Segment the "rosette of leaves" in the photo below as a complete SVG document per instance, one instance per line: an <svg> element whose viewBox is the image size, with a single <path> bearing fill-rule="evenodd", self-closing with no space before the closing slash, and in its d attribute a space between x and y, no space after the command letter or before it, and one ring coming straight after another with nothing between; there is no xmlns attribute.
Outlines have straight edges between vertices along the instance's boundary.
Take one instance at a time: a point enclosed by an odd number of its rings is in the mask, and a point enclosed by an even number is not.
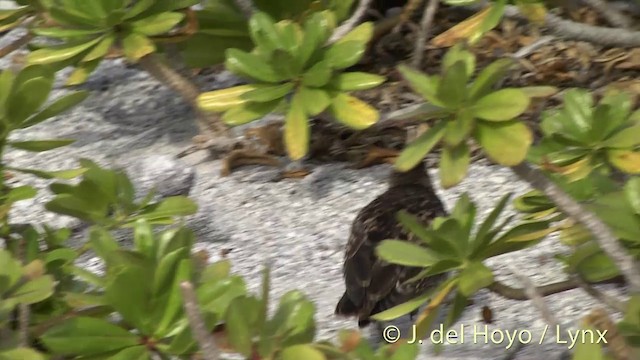
<svg viewBox="0 0 640 360"><path fill-rule="evenodd" d="M489 258L533 246L555 230L548 219L523 221L510 228L507 227L513 216L497 222L512 194L507 194L500 200L492 211L482 222L476 223L477 208L465 192L457 202L449 217L436 217L427 228L414 217L403 210L396 216L406 229L418 237L422 243L412 243L402 240L386 239L376 249L377 256L390 263L425 268L408 283L427 277L447 272L452 274L448 279L431 292L405 303L372 316L376 320L390 320L409 313L419 307L431 298L432 304L429 314L435 314L437 308L446 297L455 290L456 296L444 326L452 325L459 318L472 295L482 288L489 286L494 282L493 271L482 263ZM419 317L416 325L420 331L425 331L434 317L424 314Z"/></svg>
<svg viewBox="0 0 640 360"><path fill-rule="evenodd" d="M50 3L52 0L15 0L17 7L6 9L0 9L0 32L9 31L23 24L28 17L36 15L42 11L43 9L42 3Z"/></svg>
<svg viewBox="0 0 640 360"><path fill-rule="evenodd" d="M253 43L250 37L247 21L244 14L238 7L235 0L210 0L204 2L203 9L195 12L198 24L198 31L179 45L182 50L181 54L187 66L197 68L205 67L223 63L225 59L225 51L229 48L235 48L248 51L253 48ZM277 21L282 20L291 20L301 23L314 13L325 10L330 10L334 12L338 23L349 16L354 0L301 0L293 2L286 0L257 0L252 3L256 9L267 14Z"/></svg>
<svg viewBox="0 0 640 360"><path fill-rule="evenodd" d="M310 132L309 118L318 115L327 109L337 121L354 129L364 129L375 123L379 117L378 110L348 93L351 91L369 89L381 84L385 79L381 76L359 72L342 72L347 68L357 63L364 53L367 43L372 35L373 27L372 23L363 23L332 45L325 45L335 27L335 15L328 10L312 14L303 25L287 20L276 23L265 13L256 13L249 22L251 37L256 46L251 53L238 49L227 49L225 67L252 82L248 84L201 94L198 99L199 107L206 111L224 112L222 119L231 126L242 125L261 118L270 113L278 111L285 112L284 140L288 154L294 160L302 158L308 151Z"/></svg>
<svg viewBox="0 0 640 360"><path fill-rule="evenodd" d="M167 34L184 20L186 14L180 10L196 4L198 0L94 0L90 1L80 0L62 0L49 3L46 10L49 17L54 21L55 25L32 28L32 33L52 39L58 44L35 44L38 49L30 53L27 58L28 64L53 64L57 69L72 65L76 68L67 81L68 85L82 84L114 47L122 52L129 61L136 62L141 58L156 51L157 47L154 41L156 37Z"/></svg>
<svg viewBox="0 0 640 360"><path fill-rule="evenodd" d="M38 259L23 266L20 261L12 256L10 252L4 249L0 249L0 296L0 327L3 331L2 345L0 349L0 358L10 360L35 359L45 359L42 355L31 348L19 347L18 334L11 331L8 326L11 318L11 313L20 305L31 305L47 299L53 294L55 285L54 278L50 275L46 274L43 263Z"/></svg>
<svg viewBox="0 0 640 360"><path fill-rule="evenodd" d="M582 179L594 171L609 175L613 169L630 174L640 174L640 111L632 112L632 100L626 93L608 92L599 103L594 106L592 95L585 89L572 89L565 92L563 107L557 110L547 111L543 116L541 127L544 137L541 143L532 149L532 160L551 172L558 173L573 181Z"/></svg>
<svg viewBox="0 0 640 360"><path fill-rule="evenodd" d="M397 170L406 171L412 168L419 162L437 145L443 146L440 161L440 179L443 187L448 188L458 184L466 175L470 161L470 148L467 140L473 139L490 159L501 165L508 166L517 165L525 159L533 138L531 130L521 121L515 119L526 111L530 102L530 96L525 90L516 88L505 88L493 91L493 86L500 80L512 64L512 60L506 59L497 60L480 71L472 83L470 79L475 70L476 64L475 56L457 44L447 52L442 62L441 75L427 75L403 65L399 66L399 71L408 82L412 89L424 98L427 102L417 114L425 119L438 119L434 125L407 146L400 155L395 164Z"/></svg>

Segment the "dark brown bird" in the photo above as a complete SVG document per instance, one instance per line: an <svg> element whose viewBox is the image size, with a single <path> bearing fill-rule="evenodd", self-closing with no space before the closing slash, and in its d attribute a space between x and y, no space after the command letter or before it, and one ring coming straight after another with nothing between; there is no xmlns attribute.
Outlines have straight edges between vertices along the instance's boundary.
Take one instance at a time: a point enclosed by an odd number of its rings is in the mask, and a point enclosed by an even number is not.
<svg viewBox="0 0 640 360"><path fill-rule="evenodd" d="M420 219L423 224L428 225L435 217L447 215L445 209L434 188L423 163L421 163L406 173L392 171L388 184L388 189L361 210L353 222L349 239L347 244L343 271L346 289L335 310L336 315L358 317L358 327L365 327L371 322L370 316L403 303L423 294L441 282L448 275L442 274L405 284L405 281L417 275L423 269L416 267L410 267L390 264L376 257L375 248L384 239L396 239L416 242L421 241L408 232L397 220L397 212L404 210Z"/></svg>

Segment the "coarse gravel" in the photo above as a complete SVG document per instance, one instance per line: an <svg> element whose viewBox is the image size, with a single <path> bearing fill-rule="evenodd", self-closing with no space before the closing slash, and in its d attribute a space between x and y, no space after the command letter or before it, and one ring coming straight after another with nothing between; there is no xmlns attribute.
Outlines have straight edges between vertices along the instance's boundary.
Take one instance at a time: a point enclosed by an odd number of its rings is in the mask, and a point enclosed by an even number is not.
<svg viewBox="0 0 640 360"><path fill-rule="evenodd" d="M274 181L275 169L255 166L241 168L227 177L219 177L220 161L206 161L196 165L197 154L180 161L171 158L187 146L196 131L193 112L177 96L144 73L118 59L104 62L82 88L92 91L90 97L79 106L62 115L31 128L13 134L13 139L31 139L72 138L78 140L70 146L38 154L15 150L7 151L4 161L13 166L55 170L76 167L78 158L89 158L101 164L126 168L136 184L145 190L156 184L166 194L188 193L199 205L199 212L188 220L188 224L198 235L197 248L206 248L217 260L221 250L228 249L234 272L245 276L250 288L256 292L260 284L261 266L268 261L273 265L272 297L277 298L292 289L299 288L315 302L318 338L333 338L340 328L356 328L355 321L336 318L333 314L334 306L344 290L341 271L343 248L348 236L350 225L357 212L385 189L385 179L390 168L384 165L358 170L346 168L343 164L320 165L306 179ZM496 330L494 340L499 341L499 331L531 336L531 342L515 358L522 360L557 359L568 344L559 344L553 331L549 330L543 342L539 343L545 324L530 301L509 301L483 290L459 322L465 329L464 343L446 345L438 356L428 340L423 345L419 359L504 359L508 341L486 344L481 336L474 342L473 325L483 328L480 307L487 304L493 311L494 321L488 331ZM499 198L508 193L522 194L529 188L506 169L481 163L471 165L468 177L459 186L445 191L437 189L449 209L461 194L467 192L479 206L478 217L485 217ZM497 257L487 262L499 280L513 286L521 286L509 271L514 268L538 285L565 279L562 268L552 257L557 252L566 250L553 239L547 239L534 248ZM22 184L31 184L42 190L37 198L17 203L11 214L17 222L49 222L58 226L78 226L74 219L44 212L42 206L51 196L47 189L48 181L18 175L13 181ZM575 323L595 302L579 289L545 298L549 309L563 323ZM206 89L229 86L234 79L226 73L201 79L201 85ZM101 265L96 258L87 257L82 265L99 272ZM63 95L62 79L69 71L62 71L53 96ZM625 292L612 286L600 286L608 293L623 297ZM0 45L21 34L18 29L4 37ZM379 341L380 335L371 328L369 336ZM1 59L0 68L10 67L7 59ZM438 171L432 170L435 179Z"/></svg>

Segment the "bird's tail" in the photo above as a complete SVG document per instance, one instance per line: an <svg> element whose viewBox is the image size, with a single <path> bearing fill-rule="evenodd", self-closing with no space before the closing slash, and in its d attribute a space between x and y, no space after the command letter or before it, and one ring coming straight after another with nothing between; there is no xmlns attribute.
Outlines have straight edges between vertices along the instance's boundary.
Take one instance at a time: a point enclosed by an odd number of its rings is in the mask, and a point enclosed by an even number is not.
<svg viewBox="0 0 640 360"><path fill-rule="evenodd" d="M337 305L334 314L347 317L358 317L358 328L366 327L370 322L369 316L362 316L360 309L353 302L348 296L346 292L345 292L339 301Z"/></svg>

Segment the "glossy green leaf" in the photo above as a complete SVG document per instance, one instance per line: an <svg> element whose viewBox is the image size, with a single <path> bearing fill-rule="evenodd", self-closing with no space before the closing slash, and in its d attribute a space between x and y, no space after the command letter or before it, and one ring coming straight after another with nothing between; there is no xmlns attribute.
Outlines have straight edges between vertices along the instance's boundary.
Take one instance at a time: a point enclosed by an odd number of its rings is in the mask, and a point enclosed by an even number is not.
<svg viewBox="0 0 640 360"><path fill-rule="evenodd" d="M282 38L280 38L280 34L272 17L268 14L264 12L257 12L249 19L249 24L250 34L253 41L260 48L265 50L269 53L278 48L283 48Z"/></svg>
<svg viewBox="0 0 640 360"><path fill-rule="evenodd" d="M466 64L462 61L457 61L456 63L444 70L444 73L442 78L438 85L436 96L442 102L444 106L450 109L458 109L458 108L466 98L466 88L468 77L466 74Z"/></svg>
<svg viewBox="0 0 640 360"><path fill-rule="evenodd" d="M154 43L146 36L141 34L133 32L126 35L122 40L122 45L123 51L125 55L130 61L137 62L139 59L156 51L156 47Z"/></svg>
<svg viewBox="0 0 640 360"><path fill-rule="evenodd" d="M239 126L261 118L272 112L282 103L280 99L269 102L257 103L244 103L236 106L226 111L222 117L222 120L227 124L231 126Z"/></svg>
<svg viewBox="0 0 640 360"><path fill-rule="evenodd" d="M462 61L465 65L465 73L468 78L472 76L476 66L476 60L474 54L464 49L463 48L460 43L458 43L448 50L443 58L441 66L444 70L452 66L458 61Z"/></svg>
<svg viewBox="0 0 640 360"><path fill-rule="evenodd" d="M382 259L391 263L408 266L427 267L432 265L439 259L431 250L403 240L383 240L376 248L376 255Z"/></svg>
<svg viewBox="0 0 640 360"><path fill-rule="evenodd" d="M345 93L341 93L333 97L330 109L335 119L347 126L356 130L362 130L367 128L374 124L378 121L380 115L376 109L370 105L352 96Z"/></svg>
<svg viewBox="0 0 640 360"><path fill-rule="evenodd" d="M0 359L3 360L44 360L47 358L42 354L33 349L26 347L17 347L7 350L0 350Z"/></svg>
<svg viewBox="0 0 640 360"><path fill-rule="evenodd" d="M307 344L303 344L299 345L295 345L288 347L283 350L281 355L283 360L298 360L302 359L309 360L325 360L326 358L324 354L320 351L316 349L312 346Z"/></svg>
<svg viewBox="0 0 640 360"><path fill-rule="evenodd" d="M19 172L33 175L45 179L57 179L70 180L75 178L81 175L87 171L87 168L82 168L65 170L51 171L47 171L32 169L18 168L12 167L8 167L9 170L15 171Z"/></svg>
<svg viewBox="0 0 640 360"><path fill-rule="evenodd" d="M437 76L429 76L421 72L415 70L403 64L398 66L398 71L400 72L404 79L408 81L411 88L419 94L430 103L440 107L444 107L444 102L440 99L437 96L440 81Z"/></svg>
<svg viewBox="0 0 640 360"><path fill-rule="evenodd" d="M565 117L566 121L564 125L570 129L572 135L578 139L583 139L585 135L589 133L591 126L593 100L591 95L588 91L581 89L570 89L565 93L564 100L564 108L561 110Z"/></svg>
<svg viewBox="0 0 640 360"><path fill-rule="evenodd" d="M90 75L95 71L102 60L102 58L98 58L90 61L82 62L77 64L75 69L67 79L65 83L66 86L71 86L80 85L86 82Z"/></svg>
<svg viewBox="0 0 640 360"><path fill-rule="evenodd" d="M108 304L114 308L123 318L126 322L134 326L144 333L150 333L152 328L155 324L148 324L150 316L151 309L149 305L149 300L152 296L151 287L151 273L152 269L145 269L140 266L134 266L130 265L121 269L109 279L105 290L105 294Z"/></svg>
<svg viewBox="0 0 640 360"><path fill-rule="evenodd" d="M298 63L298 67L305 68L310 59L326 41L330 35L333 23L335 23L335 18L333 13L328 11L324 11L320 12L316 12L308 18L304 25L304 37L296 54L296 58Z"/></svg>
<svg viewBox="0 0 640 360"><path fill-rule="evenodd" d="M53 85L53 79L49 78L37 77L26 81L13 93L7 106L6 116L13 126L19 127L25 120L42 106L48 98Z"/></svg>
<svg viewBox="0 0 640 360"><path fill-rule="evenodd" d="M108 360L151 360L152 356L150 351L146 345L137 345L139 346L128 347L109 357Z"/></svg>
<svg viewBox="0 0 640 360"><path fill-rule="evenodd" d="M154 36L163 34L174 28L177 24L181 22L184 17L184 13L172 12L165 12L163 13L159 13L131 23L132 31L148 36Z"/></svg>
<svg viewBox="0 0 640 360"><path fill-rule="evenodd" d="M507 122L478 122L474 136L489 158L499 164L506 166L513 166L518 164L526 158L527 152L533 140L533 135L530 130L525 124L515 121Z"/></svg>
<svg viewBox="0 0 640 360"><path fill-rule="evenodd" d="M68 320L48 330L41 338L46 347L55 354L64 355L94 355L138 345L140 341L139 337L125 329L112 324L105 320L96 318L82 317L77 317Z"/></svg>
<svg viewBox="0 0 640 360"><path fill-rule="evenodd" d="M447 146L443 147L440 162L440 174L441 186L445 189L452 187L458 184L463 180L467 173L470 162L470 152L468 147L464 142L455 147L449 147Z"/></svg>
<svg viewBox="0 0 640 360"><path fill-rule="evenodd" d="M301 86L297 91L297 93L304 107L306 114L310 116L315 116L319 115L322 111L326 110L331 103L331 99L327 91L320 89Z"/></svg>
<svg viewBox="0 0 640 360"><path fill-rule="evenodd" d="M355 65L361 58L363 56L366 49L366 45L373 35L373 25L370 21L360 24L339 40L332 44L326 52L323 59L334 69L343 69Z"/></svg>
<svg viewBox="0 0 640 360"><path fill-rule="evenodd" d="M36 28L32 29L33 34L40 36L65 39L69 38L80 37L96 36L104 33L104 29L77 29L54 27L46 27L44 28Z"/></svg>
<svg viewBox="0 0 640 360"><path fill-rule="evenodd" d="M68 139L60 139L58 140L47 140L31 141L9 142L8 144L14 148L34 152L41 152L46 151L65 146L72 144L76 140Z"/></svg>
<svg viewBox="0 0 640 360"><path fill-rule="evenodd" d="M627 182L624 186L624 190L627 200L635 212L636 214L640 214L640 177L634 177L627 181Z"/></svg>
<svg viewBox="0 0 640 360"><path fill-rule="evenodd" d="M244 94L258 88L258 84L246 84L223 89L206 92L203 93L198 96L197 101L198 107L202 109L202 110L215 112L228 110L238 105L245 104L248 100L242 96Z"/></svg>
<svg viewBox="0 0 640 360"><path fill-rule="evenodd" d="M493 62L489 65L482 69L472 84L469 89L469 98L472 102L487 95L491 91L493 86L501 79L504 77L509 69L514 63L513 59L503 58L505 59L500 59Z"/></svg>
<svg viewBox="0 0 640 360"><path fill-rule="evenodd" d="M298 92L292 98L289 110L286 115L285 122L284 138L287 149L287 153L292 160L299 160L307 154L310 140L310 129L307 117L305 113L305 109L303 101Z"/></svg>
<svg viewBox="0 0 640 360"><path fill-rule="evenodd" d="M290 93L294 86L294 84L288 81L287 83L275 85L268 85L260 86L256 85L254 89L244 93L239 96L243 99L252 102L269 102L274 100L281 99Z"/></svg>
<svg viewBox="0 0 640 360"><path fill-rule="evenodd" d="M115 34L109 34L102 39L97 45L82 58L81 62L88 62L103 58L105 56L106 56L114 43L116 39Z"/></svg>
<svg viewBox="0 0 640 360"><path fill-rule="evenodd" d="M489 94L480 99L474 104L473 109L474 115L479 118L490 121L509 121L522 114L528 108L530 101L528 97L521 91L517 89L512 88L510 89L503 89Z"/></svg>
<svg viewBox="0 0 640 360"><path fill-rule="evenodd" d="M444 136L445 132L446 122L440 121L434 126L426 131L407 146L405 148L395 162L395 169L402 171L407 171L411 169L421 162L422 160Z"/></svg>
<svg viewBox="0 0 640 360"><path fill-rule="evenodd" d="M381 84L385 81L385 77L379 75L360 72L349 72L347 73L343 73L336 76L331 80L330 85L333 89L344 91L350 91L365 90L373 88Z"/></svg>
<svg viewBox="0 0 640 360"><path fill-rule="evenodd" d="M602 143L607 147L619 149L632 148L640 144L640 123L623 129L613 135Z"/></svg>
<svg viewBox="0 0 640 360"><path fill-rule="evenodd" d="M302 78L302 84L308 87L321 87L326 85L330 81L332 73L332 69L326 61L319 61L306 71Z"/></svg>
<svg viewBox="0 0 640 360"><path fill-rule="evenodd" d="M197 205L189 198L182 196L172 196L163 199L159 203L148 206L136 216L133 218L142 218L148 221L169 217L193 215L197 210Z"/></svg>
<svg viewBox="0 0 640 360"><path fill-rule="evenodd" d="M45 275L27 282L11 293L11 297L19 303L28 304L33 304L44 300L48 298L53 294L54 288L54 278L50 275Z"/></svg>
<svg viewBox="0 0 640 360"><path fill-rule="evenodd" d="M253 54L237 49L228 49L226 52L226 56L225 67L236 74L242 76L247 76L254 79L265 82L274 83L280 81L280 78L271 67L257 56Z"/></svg>
<svg viewBox="0 0 640 360"><path fill-rule="evenodd" d="M251 323L250 307L252 304L248 298L241 297L230 303L225 317L226 331L229 341L235 350L237 352L246 356L251 355L252 339L253 335L252 333L253 327Z"/></svg>
<svg viewBox="0 0 640 360"><path fill-rule="evenodd" d="M469 297L474 294L479 290L492 284L494 280L493 272L487 266L480 262L472 262L464 268L464 270L460 273L459 278L458 287L461 294L466 297Z"/></svg>
<svg viewBox="0 0 640 360"><path fill-rule="evenodd" d="M433 295L432 290L426 294L420 296L407 302L398 305L375 314L371 316L372 319L380 321L388 321L396 319L400 317L408 314L417 309L421 306Z"/></svg>
<svg viewBox="0 0 640 360"><path fill-rule="evenodd" d="M32 64L45 64L54 63L70 59L75 56L80 54L83 52L88 50L97 44L102 40L102 37L96 37L96 38L80 44L71 46L65 45L55 47L39 49L32 52L27 55L27 63Z"/></svg>
<svg viewBox="0 0 640 360"><path fill-rule="evenodd" d="M446 131L444 137L444 143L451 147L457 147L469 137L472 132L476 122L473 112L467 109L465 109L458 112L457 116L453 119L447 121Z"/></svg>

